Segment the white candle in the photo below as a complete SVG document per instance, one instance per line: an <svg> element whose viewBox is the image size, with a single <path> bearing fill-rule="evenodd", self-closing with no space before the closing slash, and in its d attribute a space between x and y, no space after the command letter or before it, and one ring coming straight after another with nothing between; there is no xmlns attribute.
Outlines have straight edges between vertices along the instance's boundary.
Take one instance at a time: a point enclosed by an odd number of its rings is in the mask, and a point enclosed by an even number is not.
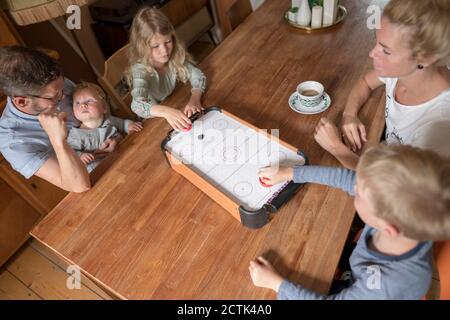
<svg viewBox="0 0 450 320"><path fill-rule="evenodd" d="M338 6L338 0L324 0L323 3L323 26L327 26L331 25L335 23L337 14Z"/></svg>
<svg viewBox="0 0 450 320"><path fill-rule="evenodd" d="M320 28L322 25L322 21L323 7L321 6L314 6L312 9L312 14L311 27L314 28Z"/></svg>
<svg viewBox="0 0 450 320"><path fill-rule="evenodd" d="M294 22L296 21L297 13L294 13L290 11L288 13L288 18L289 20Z"/></svg>
<svg viewBox="0 0 450 320"><path fill-rule="evenodd" d="M292 6L290 7L295 7L299 8L300 6L300 1L302 0L292 0Z"/></svg>

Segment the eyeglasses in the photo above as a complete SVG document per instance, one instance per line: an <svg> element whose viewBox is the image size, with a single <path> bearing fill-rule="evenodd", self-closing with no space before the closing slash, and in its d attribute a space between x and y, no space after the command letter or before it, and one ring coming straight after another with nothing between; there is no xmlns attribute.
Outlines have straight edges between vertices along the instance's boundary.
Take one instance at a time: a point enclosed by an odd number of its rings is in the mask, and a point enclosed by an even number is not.
<svg viewBox="0 0 450 320"><path fill-rule="evenodd" d="M52 98L39 96L37 95L29 95L27 96L37 98L44 99L50 101L54 104L58 104L63 98L65 95L64 89L58 93L58 95Z"/></svg>

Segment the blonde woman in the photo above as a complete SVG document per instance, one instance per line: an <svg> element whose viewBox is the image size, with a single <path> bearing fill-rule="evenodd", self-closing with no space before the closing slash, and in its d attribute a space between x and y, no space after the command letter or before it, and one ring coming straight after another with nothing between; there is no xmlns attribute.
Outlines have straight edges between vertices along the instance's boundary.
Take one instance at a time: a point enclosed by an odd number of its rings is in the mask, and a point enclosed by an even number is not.
<svg viewBox="0 0 450 320"><path fill-rule="evenodd" d="M167 17L157 9L144 7L136 14L131 27L129 56L129 78L132 89L131 94L133 99L131 106L132 111L143 118L164 117L175 130L189 130L191 125L190 116L202 110L201 98L206 88L206 78L202 72L193 65L191 57L177 38L175 31ZM189 81L191 85L191 96L183 111L160 104L164 99L172 93L175 87L177 80L185 83Z"/></svg>
<svg viewBox="0 0 450 320"><path fill-rule="evenodd" d="M450 72L446 67L450 62L450 0L391 0L385 8L381 21L381 28L376 31L376 45L370 53L374 69L357 82L349 95L343 115L341 126L344 144L337 128L328 119L323 118L316 129L315 138L320 145L335 156L344 166L354 169L360 157L355 153L361 149L366 141L366 130L357 113L368 99L372 91L384 84L386 91L386 133L385 137L387 144L406 144L432 150L446 156L450 156Z"/></svg>

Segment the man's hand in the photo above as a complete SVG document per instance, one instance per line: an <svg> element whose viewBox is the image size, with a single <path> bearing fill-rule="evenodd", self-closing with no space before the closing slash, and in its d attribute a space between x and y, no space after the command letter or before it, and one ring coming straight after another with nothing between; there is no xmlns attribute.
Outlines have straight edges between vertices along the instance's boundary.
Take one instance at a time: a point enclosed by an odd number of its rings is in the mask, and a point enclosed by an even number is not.
<svg viewBox="0 0 450 320"><path fill-rule="evenodd" d="M47 134L53 146L61 146L64 141L66 140L67 136L67 130L65 124L68 115L64 112L59 112L55 110L50 111L46 111L39 114L38 118L41 125L44 130Z"/></svg>

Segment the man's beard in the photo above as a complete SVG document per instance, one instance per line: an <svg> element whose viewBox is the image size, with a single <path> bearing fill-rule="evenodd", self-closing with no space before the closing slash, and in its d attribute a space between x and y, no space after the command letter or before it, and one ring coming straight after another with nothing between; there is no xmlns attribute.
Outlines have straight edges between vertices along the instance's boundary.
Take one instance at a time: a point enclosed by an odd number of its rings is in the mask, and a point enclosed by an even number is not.
<svg viewBox="0 0 450 320"><path fill-rule="evenodd" d="M39 114L43 112L50 111L55 111L57 110L57 106L51 106L43 107L37 104L33 104L32 106L32 110L36 112L36 114Z"/></svg>

